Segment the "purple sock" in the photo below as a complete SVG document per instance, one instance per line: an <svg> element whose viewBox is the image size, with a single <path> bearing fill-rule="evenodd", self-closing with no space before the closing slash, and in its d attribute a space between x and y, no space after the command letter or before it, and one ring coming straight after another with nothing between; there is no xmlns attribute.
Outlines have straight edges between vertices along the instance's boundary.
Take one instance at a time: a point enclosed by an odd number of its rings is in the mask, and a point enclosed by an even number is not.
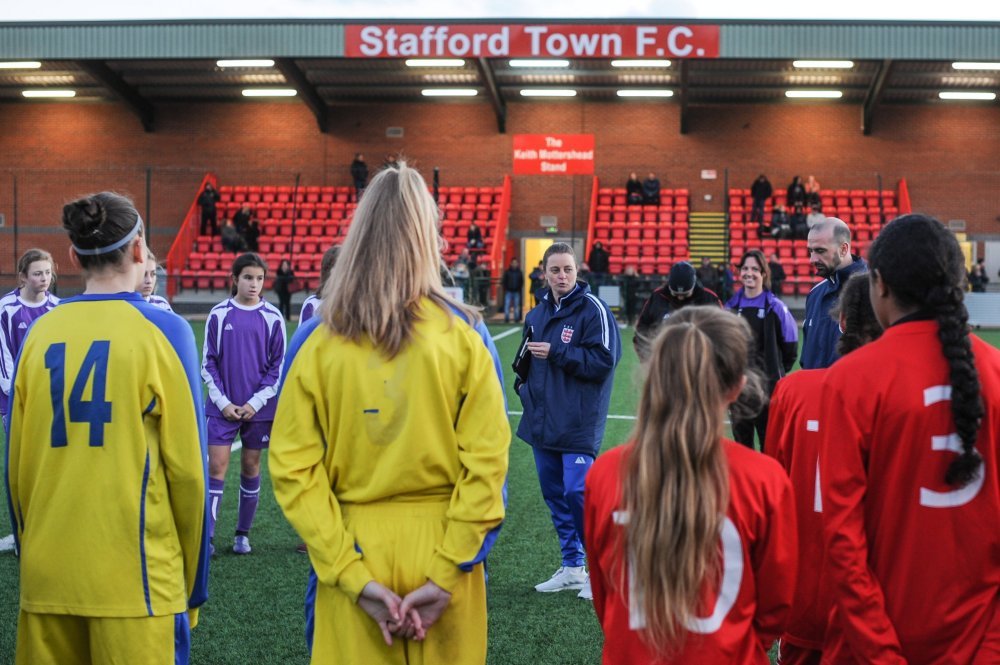
<svg viewBox="0 0 1000 665"><path fill-rule="evenodd" d="M238 521L236 531L237 535L247 535L251 528L258 505L260 484L260 476L252 477L240 476L240 492Z"/></svg>
<svg viewBox="0 0 1000 665"><path fill-rule="evenodd" d="M224 487L224 480L209 478L210 519L209 526L209 539L214 538L214 534L218 511L222 499Z"/></svg>

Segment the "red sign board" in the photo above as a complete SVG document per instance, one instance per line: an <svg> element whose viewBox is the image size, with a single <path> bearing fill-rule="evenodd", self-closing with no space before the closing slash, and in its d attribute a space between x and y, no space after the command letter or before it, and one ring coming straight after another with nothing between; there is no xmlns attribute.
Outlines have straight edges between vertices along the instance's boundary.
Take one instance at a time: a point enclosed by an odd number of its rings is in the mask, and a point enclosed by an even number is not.
<svg viewBox="0 0 1000 665"><path fill-rule="evenodd" d="M446 24L378 24L374 25L348 25L345 29L345 57L384 58L417 57L421 58L470 57L505 58L509 57L610 58L715 58L719 56L719 25L580 25Z"/></svg>
<svg viewBox="0 0 1000 665"><path fill-rule="evenodd" d="M513 140L513 174L518 175L592 175L594 171L594 138L593 134L571 135L537 134L539 135L514 135Z"/></svg>

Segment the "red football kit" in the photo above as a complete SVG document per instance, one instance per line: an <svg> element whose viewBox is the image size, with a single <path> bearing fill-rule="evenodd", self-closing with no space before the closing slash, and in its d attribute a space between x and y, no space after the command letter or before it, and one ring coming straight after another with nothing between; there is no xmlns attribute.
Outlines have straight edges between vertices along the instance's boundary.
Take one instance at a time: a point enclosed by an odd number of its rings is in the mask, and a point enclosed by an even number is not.
<svg viewBox="0 0 1000 665"><path fill-rule="evenodd" d="M880 339L838 360L826 373L820 417L820 473L827 566L835 587L835 601L823 663L862 663L959 664L1000 662L1000 487L998 483L998 445L1000 441L1000 352L972 336L972 346L980 379L985 412L975 448L985 461L980 474L967 486L957 489L944 482L946 470L961 449L950 408L951 391L948 366L942 353L935 321L912 321L891 326Z"/></svg>
<svg viewBox="0 0 1000 665"><path fill-rule="evenodd" d="M799 370L780 380L771 398L764 452L777 460L790 476L795 496L800 565L792 605L785 633L782 637L782 663L809 661L808 654L799 654L794 658L789 652L805 650L821 650L833 599L831 580L822 565L825 555L822 539L822 500L819 490L819 414L823 400L821 389L826 369ZM811 661L818 662L818 654L813 654ZM802 648L798 650L788 648L786 644Z"/></svg>
<svg viewBox="0 0 1000 665"><path fill-rule="evenodd" d="M629 518L620 510L622 464L634 446L620 446L599 457L587 476L585 506L585 537L595 609L605 635L603 662L634 665L671 663L726 664L768 664L767 649L783 631L795 584L797 547L793 498L789 479L773 460L726 439L722 442L729 467L730 501L720 538L724 561L720 589L705 593L704 614L689 623L684 647L669 660L659 659L642 640L637 629L646 625L640 607L627 602L616 578L625 552L622 525Z"/></svg>

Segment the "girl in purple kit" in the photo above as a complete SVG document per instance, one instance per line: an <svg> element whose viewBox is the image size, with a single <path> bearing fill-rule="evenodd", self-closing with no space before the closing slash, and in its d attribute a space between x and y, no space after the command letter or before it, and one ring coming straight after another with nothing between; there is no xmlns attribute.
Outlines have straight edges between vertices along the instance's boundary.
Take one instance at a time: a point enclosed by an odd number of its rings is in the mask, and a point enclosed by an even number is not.
<svg viewBox="0 0 1000 665"><path fill-rule="evenodd" d="M55 276L54 265L50 252L40 249L29 249L20 258L17 265L19 287L4 296L0 301L0 381L0 411L6 424L8 409L8 401L11 385L11 377L18 352L32 322L57 305L60 299L47 292Z"/></svg>
<svg viewBox="0 0 1000 665"><path fill-rule="evenodd" d="M258 504L261 451L268 447L286 344L285 320L278 309L261 299L267 267L261 257L253 253L244 253L234 261L232 269L232 297L212 308L206 327L202 375L208 389L206 408L209 451L210 539L214 536L215 523L222 497L232 444L238 433L242 439L239 511L233 552L247 555L251 550L248 536Z"/></svg>

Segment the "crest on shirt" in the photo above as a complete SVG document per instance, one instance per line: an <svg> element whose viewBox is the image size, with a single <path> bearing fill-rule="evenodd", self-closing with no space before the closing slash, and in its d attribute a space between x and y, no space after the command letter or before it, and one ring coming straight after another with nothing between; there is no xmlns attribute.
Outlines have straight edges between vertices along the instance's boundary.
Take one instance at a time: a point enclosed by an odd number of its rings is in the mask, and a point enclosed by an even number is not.
<svg viewBox="0 0 1000 665"><path fill-rule="evenodd" d="M574 331L573 326L564 326L561 332L561 341L568 344L572 339Z"/></svg>

